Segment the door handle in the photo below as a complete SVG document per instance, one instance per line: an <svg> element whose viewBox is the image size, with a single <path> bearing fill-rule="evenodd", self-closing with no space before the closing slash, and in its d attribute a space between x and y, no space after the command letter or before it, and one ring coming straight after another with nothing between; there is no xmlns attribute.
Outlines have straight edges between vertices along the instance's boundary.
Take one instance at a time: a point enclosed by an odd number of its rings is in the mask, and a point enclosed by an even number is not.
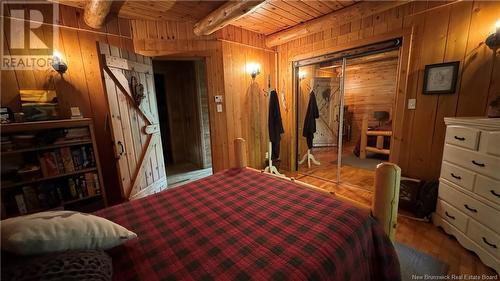
<svg viewBox="0 0 500 281"><path fill-rule="evenodd" d="M118 141L118 146L119 144L120 150L119 154L121 157L124 153L125 152L123 144L121 141Z"/></svg>
<svg viewBox="0 0 500 281"><path fill-rule="evenodd" d="M116 159L120 159L123 155L125 152L124 146L122 142L120 141L118 141L115 146L115 155Z"/></svg>

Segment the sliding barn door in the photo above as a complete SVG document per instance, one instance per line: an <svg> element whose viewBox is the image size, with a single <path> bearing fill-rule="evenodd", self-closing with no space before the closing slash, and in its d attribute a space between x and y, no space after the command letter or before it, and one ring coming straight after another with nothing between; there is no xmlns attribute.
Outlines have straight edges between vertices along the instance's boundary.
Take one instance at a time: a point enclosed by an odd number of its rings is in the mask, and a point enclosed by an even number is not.
<svg viewBox="0 0 500 281"><path fill-rule="evenodd" d="M166 189L167 183L163 156L154 82L154 78L151 59L104 43L99 43L99 49L101 56L101 65L109 108L109 126L112 132L117 169L119 173L122 193L124 198L131 199L139 198ZM131 80L134 79L143 86L143 97L139 103L131 88Z"/></svg>

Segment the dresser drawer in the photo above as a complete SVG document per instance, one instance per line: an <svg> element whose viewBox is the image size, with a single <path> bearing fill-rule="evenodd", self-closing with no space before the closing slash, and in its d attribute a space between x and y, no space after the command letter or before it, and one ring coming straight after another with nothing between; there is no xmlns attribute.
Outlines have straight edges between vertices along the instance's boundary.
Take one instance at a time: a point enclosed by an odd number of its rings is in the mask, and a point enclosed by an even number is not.
<svg viewBox="0 0 500 281"><path fill-rule="evenodd" d="M473 220L469 220L469 227L467 232L467 236L483 248L489 252L496 257L500 259L500 236L491 230L477 222Z"/></svg>
<svg viewBox="0 0 500 281"><path fill-rule="evenodd" d="M446 144L444 148L443 155L443 160L447 161L465 168L479 173L500 180L500 158L483 154L454 146Z"/></svg>
<svg viewBox="0 0 500 281"><path fill-rule="evenodd" d="M479 139L481 132L480 130L468 127L458 126L448 126L446 130L445 142L449 144L455 145L474 150L478 150Z"/></svg>
<svg viewBox="0 0 500 281"><path fill-rule="evenodd" d="M500 207L500 182L490 178L481 175L477 175L476 178L474 187L474 191L476 194L481 196L490 201L499 205Z"/></svg>
<svg viewBox="0 0 500 281"><path fill-rule="evenodd" d="M498 223L500 216L500 212L482 203L477 200L472 198L461 192L456 188L442 182L440 182L439 189L439 198L440 198L455 207L460 211L469 216L473 218L497 232L500 232L500 223Z"/></svg>
<svg viewBox="0 0 500 281"><path fill-rule="evenodd" d="M476 174L475 173L457 166L446 162L443 162L441 170L441 177L446 179L464 188L472 191L473 189Z"/></svg>
<svg viewBox="0 0 500 281"><path fill-rule="evenodd" d="M485 151L488 154L494 155L500 157L500 131L484 131L480 134L482 135L481 140L481 146ZM484 140L483 138L484 135Z"/></svg>
<svg viewBox="0 0 500 281"><path fill-rule="evenodd" d="M436 213L440 215L440 216L451 224L458 228L461 231L465 233L466 232L467 224L468 217L457 209L444 201L440 199L439 198L437 204L436 209Z"/></svg>

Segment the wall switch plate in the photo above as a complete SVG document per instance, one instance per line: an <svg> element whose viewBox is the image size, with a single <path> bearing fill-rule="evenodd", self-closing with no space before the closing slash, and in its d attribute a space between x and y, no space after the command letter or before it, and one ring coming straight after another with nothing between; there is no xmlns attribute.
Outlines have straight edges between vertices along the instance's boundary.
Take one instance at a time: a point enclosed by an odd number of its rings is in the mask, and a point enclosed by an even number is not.
<svg viewBox="0 0 500 281"><path fill-rule="evenodd" d="M219 113L223 111L222 108L222 104L217 104L216 109L218 113L219 111Z"/></svg>
<svg viewBox="0 0 500 281"><path fill-rule="evenodd" d="M416 99L408 99L408 109L416 109Z"/></svg>
<svg viewBox="0 0 500 281"><path fill-rule="evenodd" d="M216 95L215 98L215 102L218 103L222 103L223 99L223 96L221 95Z"/></svg>

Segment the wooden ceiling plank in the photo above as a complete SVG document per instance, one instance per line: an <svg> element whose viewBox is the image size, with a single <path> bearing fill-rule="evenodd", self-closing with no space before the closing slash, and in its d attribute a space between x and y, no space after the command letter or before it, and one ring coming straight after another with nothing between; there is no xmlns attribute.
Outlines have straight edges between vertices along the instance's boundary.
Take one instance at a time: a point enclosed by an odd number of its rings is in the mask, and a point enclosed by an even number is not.
<svg viewBox="0 0 500 281"><path fill-rule="evenodd" d="M269 2L269 5L276 7L285 11L290 14L296 15L297 17L301 18L301 21L305 21L309 20L313 18L314 17L296 8L285 1L281 0L278 1L273 1Z"/></svg>
<svg viewBox="0 0 500 281"><path fill-rule="evenodd" d="M247 15L249 16L246 16L248 22L252 24L253 25L261 26L266 29L271 30L275 30L276 28L276 26L270 23L264 23L259 19L256 18L251 15Z"/></svg>
<svg viewBox="0 0 500 281"><path fill-rule="evenodd" d="M274 30L280 30L286 28L287 25L282 23L278 21L272 20L268 20L266 17L256 13L252 13L246 17L252 17L255 21L256 21L260 23L260 24L270 28Z"/></svg>
<svg viewBox="0 0 500 281"><path fill-rule="evenodd" d="M408 3L408 1L400 1L396 2L392 1L390 2L362 2L340 10L295 26L291 28L272 34L266 37L266 46L271 47L285 43L295 39L307 36L314 33L320 32L326 29L330 29L348 22L351 22L355 19L359 19L391 9Z"/></svg>
<svg viewBox="0 0 500 281"><path fill-rule="evenodd" d="M355 1L351 0L337 0L339 1L335 1L337 2L341 5L345 7L352 6L350 5L356 4L354 3L361 1L359 0Z"/></svg>
<svg viewBox="0 0 500 281"><path fill-rule="evenodd" d="M286 26L288 27L296 25L299 22L288 19L273 12L268 11L264 9L260 9L251 14L256 15L258 16L256 17L263 19L263 20L272 22L279 26Z"/></svg>
<svg viewBox="0 0 500 281"><path fill-rule="evenodd" d="M330 13L334 11L334 10L319 1L313 0L307 0L302 2L306 3L305 4L315 10L322 15Z"/></svg>
<svg viewBox="0 0 500 281"><path fill-rule="evenodd" d="M345 7L337 1L327 0L321 0L318 2L320 2L324 5L328 6L332 11L336 11L341 9Z"/></svg>
<svg viewBox="0 0 500 281"><path fill-rule="evenodd" d="M279 15L280 16L287 18L297 23L303 21L303 18L292 13L285 11L287 10L282 9L279 7L272 5L272 2L267 2L263 3L259 9L259 10L262 9L267 11L272 12Z"/></svg>
<svg viewBox="0 0 500 281"><path fill-rule="evenodd" d="M226 1L152 1L143 1L131 0L129 1L125 1L120 5L114 5L111 7L111 11L117 13L119 17L131 19L140 19L149 20L154 19L159 20L188 21L197 21L204 17L208 13L226 2ZM74 7L79 8L85 8L85 3L89 0L48 0L48 1Z"/></svg>
<svg viewBox="0 0 500 281"><path fill-rule="evenodd" d="M280 20L281 19L276 19L272 17L270 17L264 14L259 13L259 12L256 11L251 14L251 16L252 16L257 19L258 19L262 22L265 22L276 26L281 29L287 28L292 26L295 24L292 22L289 24Z"/></svg>
<svg viewBox="0 0 500 281"><path fill-rule="evenodd" d="M301 11L306 13L312 17L313 18L315 18L321 16L322 14L304 3L305 2L299 1L289 1L288 4Z"/></svg>

